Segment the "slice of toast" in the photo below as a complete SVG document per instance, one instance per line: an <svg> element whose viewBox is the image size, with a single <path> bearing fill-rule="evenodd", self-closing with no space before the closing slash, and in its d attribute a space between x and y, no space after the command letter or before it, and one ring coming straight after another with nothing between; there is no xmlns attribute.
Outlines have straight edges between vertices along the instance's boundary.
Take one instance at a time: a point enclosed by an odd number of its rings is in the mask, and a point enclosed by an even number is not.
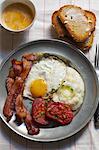
<svg viewBox="0 0 99 150"><path fill-rule="evenodd" d="M55 11L52 15L52 24L56 31L59 37L63 37L67 35L66 30L66 29L58 17L58 11Z"/></svg>
<svg viewBox="0 0 99 150"><path fill-rule="evenodd" d="M60 20L58 16L58 11L55 11L52 15L52 24L56 31L59 37L69 36L69 37L71 36L66 34L70 34L68 32ZM87 17L89 23L91 23L92 31L96 30L95 29L96 21L96 17L94 13L90 11L85 10L85 13Z"/></svg>
<svg viewBox="0 0 99 150"><path fill-rule="evenodd" d="M86 10L85 9L85 14L87 18L89 23L91 24L92 31L96 30L95 29L96 23L96 17L94 13L90 11Z"/></svg>
<svg viewBox="0 0 99 150"><path fill-rule="evenodd" d="M81 43L77 43L77 47L83 51L83 52L87 51L92 47L94 36L94 32L92 32L92 34L90 36L85 42Z"/></svg>
<svg viewBox="0 0 99 150"><path fill-rule="evenodd" d="M58 12L58 15L61 21L64 25L66 29L74 40L77 42L82 42L86 40L89 36L90 35L92 30L93 30L91 24L88 20L84 10L82 8L72 5L66 5L62 7L61 7Z"/></svg>
<svg viewBox="0 0 99 150"><path fill-rule="evenodd" d="M65 41L68 40L68 42L73 42L71 43L77 45L75 46L81 49L82 51L86 51L89 50L92 45L93 41L94 33L91 34L88 39L84 42L80 43L73 41L73 38L72 40L68 32L58 17L58 11L55 11L52 16L52 22L53 26L55 29L59 37L62 38L60 37L64 38ZM95 16L92 12L88 11L86 11L86 16L87 14L88 20L89 18L91 23L92 21L93 32L95 28L96 19Z"/></svg>

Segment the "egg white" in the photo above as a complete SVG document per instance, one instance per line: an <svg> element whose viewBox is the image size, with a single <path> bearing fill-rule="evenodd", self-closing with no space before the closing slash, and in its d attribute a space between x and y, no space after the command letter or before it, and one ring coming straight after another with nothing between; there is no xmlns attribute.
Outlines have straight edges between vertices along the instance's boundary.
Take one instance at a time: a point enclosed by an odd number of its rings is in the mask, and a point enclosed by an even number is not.
<svg viewBox="0 0 99 150"><path fill-rule="evenodd" d="M78 72L74 69L72 67L68 67L67 65L67 70L66 77L63 84L61 86L56 93L53 94L53 101L58 102L63 102L61 103L69 104L72 108L72 110L76 110L80 107L83 102L84 98L84 83L82 78Z"/></svg>
<svg viewBox="0 0 99 150"><path fill-rule="evenodd" d="M44 60L44 58L38 62L32 66L32 67L26 80L24 89L23 94L24 97L33 98L30 91L30 86L33 81L37 79L42 79L46 81L48 89L47 88L47 93L51 92L54 89L55 90L59 88L63 81L66 77L66 64L60 61L55 59L45 58Z"/></svg>

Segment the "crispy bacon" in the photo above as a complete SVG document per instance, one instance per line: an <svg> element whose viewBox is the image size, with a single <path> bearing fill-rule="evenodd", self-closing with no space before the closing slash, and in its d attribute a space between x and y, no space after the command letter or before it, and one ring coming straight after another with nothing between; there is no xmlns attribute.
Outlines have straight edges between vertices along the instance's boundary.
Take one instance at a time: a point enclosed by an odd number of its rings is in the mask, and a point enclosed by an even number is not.
<svg viewBox="0 0 99 150"><path fill-rule="evenodd" d="M15 109L14 107L15 101L18 95L19 94L23 92L24 82L24 81L26 78L31 68L32 64L32 63L24 59L23 64L23 69L20 75L20 77L16 77L15 81L14 82L13 86L11 84L11 81L10 84L8 81L7 83L7 90L9 91L7 96L5 104L3 110L4 116L7 118L8 122L11 118L13 114L14 109ZM21 63L17 61L12 62L15 63L17 65L21 65ZM8 86L10 86L10 87L12 86L12 87L11 90Z"/></svg>
<svg viewBox="0 0 99 150"><path fill-rule="evenodd" d="M31 115L29 111L25 108L23 101L22 92L23 94L24 83L32 66L33 60L36 60L37 57L34 55L26 55L28 56L23 56L22 61L18 61L14 59L12 61L12 67L10 69L9 74L6 81L6 85L8 94L6 100L5 105L4 103L3 113L7 120L8 121L10 120L13 114L14 110L16 111L16 115L18 119L22 122L24 121L26 125L28 132L28 133L32 135L40 133L39 132L39 128L36 127L33 120Z"/></svg>
<svg viewBox="0 0 99 150"><path fill-rule="evenodd" d="M15 79L16 76L19 76L20 72L21 74L22 68L22 61L18 61L14 59L10 62L12 62L12 65L10 69L9 70L8 78L9 77L13 79Z"/></svg>
<svg viewBox="0 0 99 150"><path fill-rule="evenodd" d="M8 77L13 78L11 79L15 79L16 75L15 75L13 67L11 67L9 71Z"/></svg>
<svg viewBox="0 0 99 150"><path fill-rule="evenodd" d="M28 132L28 134L33 135L40 133L39 132L39 130L35 125L33 121L29 111L25 108L23 101L23 98L21 94L17 96L15 105L16 113L17 116L20 121L23 122L24 121L26 125Z"/></svg>
<svg viewBox="0 0 99 150"><path fill-rule="evenodd" d="M23 64L23 69L21 75L20 73L20 77L24 80L26 79L30 70L32 66L32 62L30 61L28 61L25 59L22 60Z"/></svg>
<svg viewBox="0 0 99 150"><path fill-rule="evenodd" d="M35 122L36 122L41 125L47 125L48 123L48 122L45 117L46 108L46 104L44 99L42 98L37 98L33 101L32 108L32 116Z"/></svg>
<svg viewBox="0 0 99 150"><path fill-rule="evenodd" d="M15 76L19 76L22 71L22 61L18 61L15 59L13 59L12 62L12 67L15 74Z"/></svg>
<svg viewBox="0 0 99 150"><path fill-rule="evenodd" d="M19 121L20 120L22 123L23 121L26 117L27 112L25 107L24 106L23 102L23 98L21 94L19 94L16 99L15 104L16 115Z"/></svg>
<svg viewBox="0 0 99 150"><path fill-rule="evenodd" d="M14 106L15 100L19 93L21 93L23 90L23 86L24 88L23 84L24 86L23 81L20 77L17 77L13 85L12 86L11 90L10 91L7 96L6 101L4 105L3 112L4 115L7 119L8 122L11 118L13 114L14 108Z"/></svg>
<svg viewBox="0 0 99 150"><path fill-rule="evenodd" d="M33 61L37 60L37 55L36 55L32 53L28 54L25 54L21 57L24 58L29 61Z"/></svg>
<svg viewBox="0 0 99 150"><path fill-rule="evenodd" d="M27 111L27 114L25 120L25 124L27 128L28 132L28 134L33 135L37 135L39 132L39 128L35 126L31 115L29 111Z"/></svg>
<svg viewBox="0 0 99 150"><path fill-rule="evenodd" d="M10 93L12 87L14 83L14 79L9 77L8 77L6 81L6 85L7 93Z"/></svg>

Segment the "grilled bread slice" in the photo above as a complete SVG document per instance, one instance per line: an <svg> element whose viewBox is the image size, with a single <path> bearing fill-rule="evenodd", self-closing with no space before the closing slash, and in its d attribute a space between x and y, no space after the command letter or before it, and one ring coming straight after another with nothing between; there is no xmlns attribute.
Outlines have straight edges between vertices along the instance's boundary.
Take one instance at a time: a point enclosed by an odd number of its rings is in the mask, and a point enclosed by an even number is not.
<svg viewBox="0 0 99 150"><path fill-rule="evenodd" d="M63 37L66 36L70 37L70 36L64 25L64 23L63 25L58 16L58 11L55 11L52 15L52 24L56 31L59 37ZM92 31L96 30L95 29L96 21L96 17L94 13L90 11L85 10L85 13L87 17L88 21L91 25Z"/></svg>
<svg viewBox="0 0 99 150"><path fill-rule="evenodd" d="M52 16L52 24L55 29L57 33L60 38L64 38L65 41L72 42L72 44L73 44L77 45L75 46L81 49L82 51L86 51L89 50L92 45L93 41L94 33L91 34L88 39L84 42L79 43L74 41L73 42L73 38L72 40L68 32L60 20L58 16L58 11L55 11ZM88 19L92 24L93 31L94 31L96 22L96 18L94 14L93 13L89 11L85 11L86 13L86 17L87 15Z"/></svg>
<svg viewBox="0 0 99 150"><path fill-rule="evenodd" d="M84 52L88 51L92 46L94 37L94 32L92 32L92 33L88 39L84 42L80 43L77 43L77 47L83 51Z"/></svg>
<svg viewBox="0 0 99 150"><path fill-rule="evenodd" d="M58 12L59 13L58 15L61 21L64 25L66 29L74 40L77 42L82 42L86 40L88 38L92 31L93 30L92 27L91 23L89 23L86 15L84 10L79 7L72 5L66 5L62 7L61 7Z"/></svg>
<svg viewBox="0 0 99 150"><path fill-rule="evenodd" d="M85 9L85 14L87 18L89 23L90 23L92 30L93 32L95 30L96 22L96 17L94 13L90 11L86 10Z"/></svg>
<svg viewBox="0 0 99 150"><path fill-rule="evenodd" d="M66 31L67 31L65 27L60 20L58 16L58 11L55 11L52 15L52 24L56 31L59 37L64 37L68 35Z"/></svg>

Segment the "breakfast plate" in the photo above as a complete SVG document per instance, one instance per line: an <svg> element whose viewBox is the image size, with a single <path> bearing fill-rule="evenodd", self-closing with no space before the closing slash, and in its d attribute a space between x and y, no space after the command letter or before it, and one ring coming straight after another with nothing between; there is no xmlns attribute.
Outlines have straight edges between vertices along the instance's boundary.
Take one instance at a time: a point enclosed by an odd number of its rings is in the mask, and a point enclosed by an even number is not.
<svg viewBox="0 0 99 150"><path fill-rule="evenodd" d="M84 54L77 49L73 47L67 43L59 40L55 40L51 39L53 40L39 40L30 42L23 45L18 48L10 53L7 58L5 58L1 65L0 70L0 83L1 81L0 88L0 95L1 99L0 104L0 112L2 120L6 123L6 125L16 133L24 137L25 138L36 141L48 142L52 141L56 141L67 138L75 134L79 131L89 122L93 115L96 109L98 102L99 92L98 81L97 76L93 67L89 61ZM7 122L5 117L3 114L3 108L6 98L7 94L6 92L5 81L9 71L9 69L11 66L11 60L15 58L16 59L20 60L25 53L48 53L52 55L56 55L60 57L60 59L63 59L64 63L67 59L71 65L72 66L79 72L84 82L85 93L84 94L84 101L81 107L70 124L63 126L53 126L44 128L40 128L40 133L37 135L29 135L26 128L24 122L20 125L16 124L15 121L15 116L14 114L12 118L9 122ZM30 105L27 101L27 108Z"/></svg>

